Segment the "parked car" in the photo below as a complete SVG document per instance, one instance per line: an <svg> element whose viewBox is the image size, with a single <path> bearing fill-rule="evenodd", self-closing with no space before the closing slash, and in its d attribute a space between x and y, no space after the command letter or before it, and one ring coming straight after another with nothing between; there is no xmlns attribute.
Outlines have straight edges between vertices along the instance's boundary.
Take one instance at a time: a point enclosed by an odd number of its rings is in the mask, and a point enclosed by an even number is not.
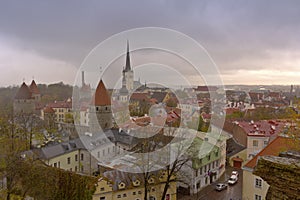
<svg viewBox="0 0 300 200"><path fill-rule="evenodd" d="M232 171L231 175L233 176L233 175L238 177L239 175L238 171Z"/></svg>
<svg viewBox="0 0 300 200"><path fill-rule="evenodd" d="M232 185L236 183L238 181L238 177L234 175L233 175L229 178L228 183L228 184Z"/></svg>
<svg viewBox="0 0 300 200"><path fill-rule="evenodd" d="M221 190L227 189L227 184L219 183L217 184L215 189L218 191L223 191Z"/></svg>

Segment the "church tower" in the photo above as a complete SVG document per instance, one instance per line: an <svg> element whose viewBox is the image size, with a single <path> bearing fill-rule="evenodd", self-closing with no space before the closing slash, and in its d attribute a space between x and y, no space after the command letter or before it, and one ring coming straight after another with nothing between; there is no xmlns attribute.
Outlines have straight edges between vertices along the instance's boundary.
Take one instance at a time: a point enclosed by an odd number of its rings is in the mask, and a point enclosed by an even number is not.
<svg viewBox="0 0 300 200"><path fill-rule="evenodd" d="M119 91L119 101L123 102L127 102L128 100L129 93L126 86L125 72L123 71L122 86L122 87Z"/></svg>
<svg viewBox="0 0 300 200"><path fill-rule="evenodd" d="M102 80L100 80L94 95L92 105L90 106L89 113L89 122L90 132L97 132L101 131L98 126L100 126L102 130L108 129L112 128L112 118L111 101L110 97L106 88Z"/></svg>
<svg viewBox="0 0 300 200"><path fill-rule="evenodd" d="M134 73L131 67L130 58L129 47L129 43L127 40L127 47L126 60L126 64L123 70L123 77L125 77L126 85L126 87L129 92L133 91L134 87Z"/></svg>

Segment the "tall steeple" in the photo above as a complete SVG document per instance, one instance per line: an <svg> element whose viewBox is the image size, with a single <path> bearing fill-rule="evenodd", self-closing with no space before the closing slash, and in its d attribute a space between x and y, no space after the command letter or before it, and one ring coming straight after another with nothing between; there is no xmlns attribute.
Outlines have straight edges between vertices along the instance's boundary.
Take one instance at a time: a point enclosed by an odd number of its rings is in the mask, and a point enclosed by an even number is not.
<svg viewBox="0 0 300 200"><path fill-rule="evenodd" d="M129 49L129 42L127 39L127 46L126 61L125 70L123 71L127 72L131 70L130 58Z"/></svg>

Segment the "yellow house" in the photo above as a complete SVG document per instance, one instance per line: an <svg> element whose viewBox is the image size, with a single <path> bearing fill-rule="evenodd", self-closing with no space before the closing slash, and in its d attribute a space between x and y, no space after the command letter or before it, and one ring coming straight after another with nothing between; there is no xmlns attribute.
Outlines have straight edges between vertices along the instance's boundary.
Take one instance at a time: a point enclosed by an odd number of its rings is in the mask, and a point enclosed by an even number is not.
<svg viewBox="0 0 300 200"><path fill-rule="evenodd" d="M66 170L85 174L90 175L97 170L97 162L90 153L85 147L79 138L67 142L61 143L41 148L32 150L37 158L41 160L46 164L50 166L55 167Z"/></svg>
<svg viewBox="0 0 300 200"><path fill-rule="evenodd" d="M128 173L120 171L113 170L105 172L99 179L96 190L93 196L93 200L119 200L123 199L132 200L140 200L144 199L145 190L144 187L144 178L143 174L136 174ZM161 171L157 172L154 172L150 175L148 181L147 179L148 185L147 189L148 199L154 200L161 199L163 191L165 185L164 181L166 180L166 175L167 175L165 171ZM171 182L165 198L167 200L176 200L176 181ZM171 180L175 180L174 178Z"/></svg>
<svg viewBox="0 0 300 200"><path fill-rule="evenodd" d="M50 108L54 110L55 120L58 123L65 122L69 122L67 121L73 118L72 111L72 101L73 100L69 99L65 101L56 101L47 105L45 109L44 108L42 111L42 118L44 118L45 114L45 110L47 108Z"/></svg>
<svg viewBox="0 0 300 200"><path fill-rule="evenodd" d="M267 197L266 196L269 186L267 182L266 182L260 177L253 174L254 168L256 167L257 161L260 156L264 156L269 155L278 156L280 152L282 152L286 151L290 148L292 140L292 139L286 137L280 136L279 136L271 142L242 168L243 170L243 180L242 199L245 200L263 200Z"/></svg>

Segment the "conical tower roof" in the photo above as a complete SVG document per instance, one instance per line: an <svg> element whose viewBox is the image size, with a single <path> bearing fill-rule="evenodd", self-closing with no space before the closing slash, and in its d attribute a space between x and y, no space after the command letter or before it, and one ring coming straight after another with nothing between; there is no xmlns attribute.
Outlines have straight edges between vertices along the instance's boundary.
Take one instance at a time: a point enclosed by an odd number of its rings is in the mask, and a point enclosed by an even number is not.
<svg viewBox="0 0 300 200"><path fill-rule="evenodd" d="M31 99L32 97L31 92L29 88L25 83L26 82L23 82L20 88L16 94L15 99Z"/></svg>
<svg viewBox="0 0 300 200"><path fill-rule="evenodd" d="M96 91L93 98L93 105L98 106L102 106L111 105L111 100L107 90L102 80L101 79L96 89Z"/></svg>
<svg viewBox="0 0 300 200"><path fill-rule="evenodd" d="M127 72L131 70L130 56L129 49L129 42L127 39L127 48L126 59L126 63L124 71Z"/></svg>
<svg viewBox="0 0 300 200"><path fill-rule="evenodd" d="M32 80L30 87L31 93L36 94L40 94L40 92L34 80Z"/></svg>

